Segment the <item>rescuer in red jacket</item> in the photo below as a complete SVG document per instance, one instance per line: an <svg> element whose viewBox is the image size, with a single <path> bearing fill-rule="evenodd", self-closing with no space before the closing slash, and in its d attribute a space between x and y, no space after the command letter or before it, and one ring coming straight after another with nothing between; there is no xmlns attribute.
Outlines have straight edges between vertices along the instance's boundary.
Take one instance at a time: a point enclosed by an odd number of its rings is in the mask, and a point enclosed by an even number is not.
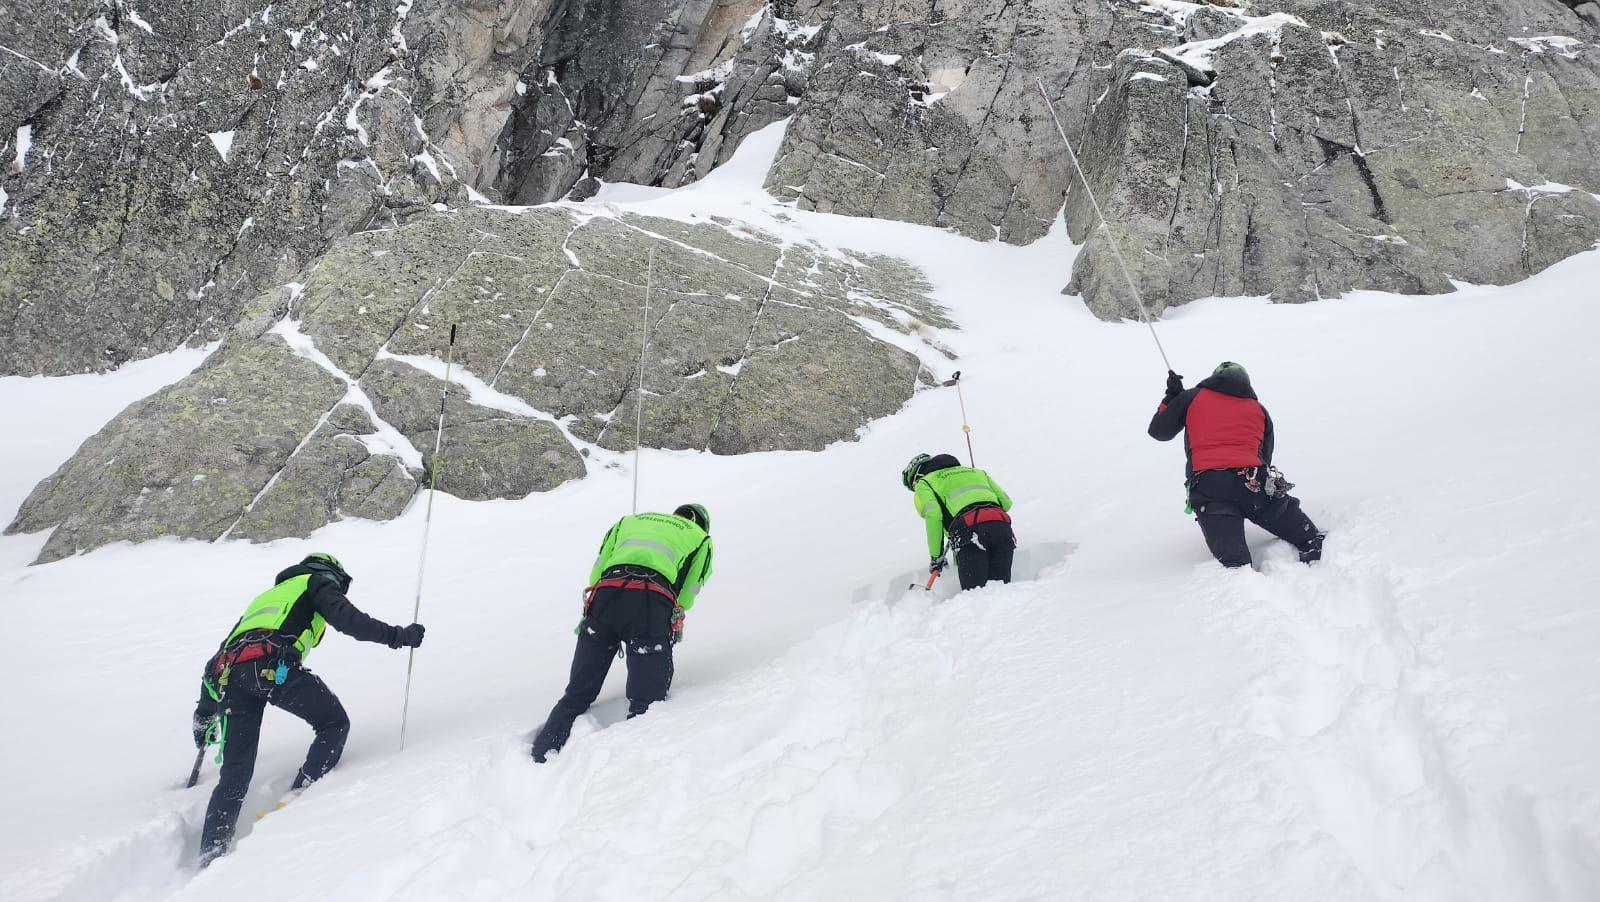
<svg viewBox="0 0 1600 902"><path fill-rule="evenodd" d="M1307 564L1320 559L1324 536L1302 511L1298 499L1286 494L1291 485L1271 469L1274 439L1271 417L1257 399L1244 366L1225 361L1193 389L1184 390L1181 377L1169 371L1166 395L1147 429L1152 438L1165 442L1185 431L1186 471L1190 502L1210 551L1227 568L1251 565L1251 556L1244 535L1245 518L1298 548L1300 560Z"/></svg>

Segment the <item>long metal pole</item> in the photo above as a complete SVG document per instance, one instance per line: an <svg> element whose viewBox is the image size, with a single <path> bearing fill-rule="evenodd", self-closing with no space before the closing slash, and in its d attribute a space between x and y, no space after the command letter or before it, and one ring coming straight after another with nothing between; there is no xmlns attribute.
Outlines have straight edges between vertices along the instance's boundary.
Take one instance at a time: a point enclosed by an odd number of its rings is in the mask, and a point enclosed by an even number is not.
<svg viewBox="0 0 1600 902"><path fill-rule="evenodd" d="M431 514L441 462L442 439L444 430L447 397L453 363L453 352L457 331L457 324L451 324L445 374L441 397L435 444L430 467L430 482L427 499L421 548L419 554L417 582L412 622L416 623L420 615L427 550L431 523ZM400 738L400 751L404 750L408 720L409 698L412 679L415 651L413 647L408 650L406 678Z"/></svg>
<svg viewBox="0 0 1600 902"><path fill-rule="evenodd" d="M1084 188L1102 228L1106 233L1107 242L1116 260L1147 327L1169 372L1173 370L1154 328L1144 302L1115 238L1112 234L1105 216L1097 200L1056 112L1054 105L1045 89L1041 79L1035 79L1039 92L1046 104L1056 128L1068 152L1074 168Z"/></svg>
<svg viewBox="0 0 1600 902"><path fill-rule="evenodd" d="M642 415L644 404L645 359L647 350L650 302L653 283L654 245L649 248L647 271L647 281L641 330L641 343L636 394L636 427L635 434L633 494L632 512L637 514L638 506L640 450L642 430Z"/></svg>

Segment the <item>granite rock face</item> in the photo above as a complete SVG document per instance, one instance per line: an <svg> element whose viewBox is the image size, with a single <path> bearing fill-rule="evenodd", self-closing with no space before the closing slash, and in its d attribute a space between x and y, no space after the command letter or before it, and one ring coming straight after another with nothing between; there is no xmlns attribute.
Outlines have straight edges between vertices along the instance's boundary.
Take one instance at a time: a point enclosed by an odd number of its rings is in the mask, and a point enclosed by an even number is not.
<svg viewBox="0 0 1600 902"><path fill-rule="evenodd" d="M462 200L509 116L515 78L537 52L547 3L362 0L333 4L312 0L146 0L7 0L0 16L0 322L0 373L61 373L98 370L225 333L249 298L296 275L339 235L403 220L440 202Z"/></svg>
<svg viewBox="0 0 1600 902"><path fill-rule="evenodd" d="M1039 88L1057 104L1062 130L1082 155L1153 308L1212 294L1250 293L1297 301L1359 288L1436 292L1456 280L1510 282L1593 243L1600 183L1600 5L1592 0L1496 0L1468 5L1390 0L1104 0L406 0L274 0L8 0L0 45L0 374L95 370L225 333L251 297L294 278L343 237L479 198L523 204L589 196L603 180L676 187L705 176L755 130L788 118L784 148L767 177L769 191L804 208L938 225L980 240L1031 241L1045 235L1065 201L1071 238L1087 244L1071 283L1102 316L1131 312Z"/></svg>
<svg viewBox="0 0 1600 902"><path fill-rule="evenodd" d="M1265 295L1281 301L1305 301L1358 289L1432 294L1452 290L1452 280L1499 285L1519 280L1600 241L1600 60L1592 46L1569 38L1505 38L1509 25L1485 21L1486 11L1453 21L1452 34L1423 32L1420 23L1346 9L1336 18L1322 5L1304 4L1300 14L1253 19L1225 12L1236 28L1217 39L1118 56L1110 89L1092 114L1082 142L1084 166L1112 226L1100 231L1084 192L1070 193L1067 211L1070 235L1087 245L1076 264L1073 286L1105 317L1136 316L1134 301L1105 241L1115 235L1152 314L1167 306L1206 296ZM1563 24L1537 19L1529 29ZM1566 25L1588 28L1574 16Z"/></svg>
<svg viewBox="0 0 1600 902"><path fill-rule="evenodd" d="M140 541L165 536L214 540L231 529L299 447L302 438L322 428L323 415L337 406L345 393L344 384L309 360L296 356L280 337L270 333L258 339L220 350L191 376L124 410L29 495L7 532L32 532L56 526L39 558L44 562L119 540Z"/></svg>
<svg viewBox="0 0 1600 902"><path fill-rule="evenodd" d="M582 198L592 193L599 178L675 188L701 177L731 156L744 136L789 115L805 83L813 55L808 51L820 26L805 27L793 21L792 4L745 0L574 0L559 5L545 25L547 38L534 65L522 77L511 120L499 149L497 182L479 189L514 203L540 203L570 195Z"/></svg>
<svg viewBox="0 0 1600 902"><path fill-rule="evenodd" d="M790 243L732 221L679 222L585 208L542 207L513 212L477 208L419 216L397 228L362 232L339 240L299 281L263 294L250 304L219 350L195 374L122 412L28 498L9 532L31 532L56 527L39 558L47 561L122 539L302 536L336 519L396 517L437 472L439 490L470 499L521 498L585 475L584 456L632 448L645 291L651 295L642 441L651 447L708 449L716 453L821 448L900 408L925 377L920 359L899 344L938 353L915 335L923 325L949 326L918 271L900 261ZM434 458L446 353L453 363L440 460ZM453 353L448 340L451 323L460 325Z"/></svg>
<svg viewBox="0 0 1600 902"><path fill-rule="evenodd" d="M327 523L347 517L380 520L393 518L402 512L417 490L417 473L408 469L395 454L376 451L363 439L378 432L370 416L359 406L340 402L293 455L227 534L260 542L287 536L304 537Z"/></svg>
<svg viewBox="0 0 1600 902"><path fill-rule="evenodd" d="M547 490L585 474L583 461L555 424L537 418L474 404L464 398L460 390L446 398L444 439L438 443L440 397L446 383L415 367L390 359L379 359L368 368L360 383L372 400L380 416L395 427L421 454L425 470L423 478L430 482L437 468L437 490L468 499L516 498ZM433 454L436 442L443 447L438 461Z"/></svg>
<svg viewBox="0 0 1600 902"><path fill-rule="evenodd" d="M1135 309L1040 94L1041 81L1087 170L1151 309L1215 294L1267 294L1281 300L1305 300L1359 288L1415 292L1448 291L1452 280L1504 283L1525 277L1599 239L1600 145L1600 34L1586 5L1548 0L1471 4L1265 0L1248 3L1016 0L923 3L823 1L795 10L796 21L824 26L811 47L816 59L766 187L804 208L945 226L980 240L1030 241L1044 234L1065 197L1070 237L1086 244L1071 286L1103 317L1132 315Z"/></svg>
<svg viewBox="0 0 1600 902"><path fill-rule="evenodd" d="M947 227L979 240L1031 241L1045 234L1062 203L1068 172L1060 140L1037 92L1036 78L1062 87L1066 119L1077 129L1084 111L1109 82L1105 68L1120 46L1156 46L1163 37L1139 27L1137 6L1050 0L968 0L957 3L866 1L815 4L805 22L827 22L818 39L811 74L767 183L768 190L808 210L896 219Z"/></svg>

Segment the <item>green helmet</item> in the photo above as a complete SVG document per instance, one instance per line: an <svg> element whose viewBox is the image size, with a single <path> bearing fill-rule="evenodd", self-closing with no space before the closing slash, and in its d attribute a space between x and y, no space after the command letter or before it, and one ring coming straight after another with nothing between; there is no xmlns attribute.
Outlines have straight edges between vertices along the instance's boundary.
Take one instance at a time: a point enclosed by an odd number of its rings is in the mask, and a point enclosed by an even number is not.
<svg viewBox="0 0 1600 902"><path fill-rule="evenodd" d="M916 481L920 477L922 466L932 457L924 452L914 456L902 471L902 484L907 490L912 490Z"/></svg>
<svg viewBox="0 0 1600 902"><path fill-rule="evenodd" d="M1248 377L1248 373L1244 366L1235 362L1229 361L1224 361L1215 368L1212 375L1219 375L1228 370L1236 370L1242 375Z"/></svg>
<svg viewBox="0 0 1600 902"><path fill-rule="evenodd" d="M709 513L706 507L698 503L687 503L679 506L674 512L675 515L690 520L698 525L709 534L710 530L710 522Z"/></svg>
<svg viewBox="0 0 1600 902"><path fill-rule="evenodd" d="M301 563L309 569L325 573L334 578L347 591L353 579L343 567L337 558L331 554L323 552L315 552L306 556Z"/></svg>

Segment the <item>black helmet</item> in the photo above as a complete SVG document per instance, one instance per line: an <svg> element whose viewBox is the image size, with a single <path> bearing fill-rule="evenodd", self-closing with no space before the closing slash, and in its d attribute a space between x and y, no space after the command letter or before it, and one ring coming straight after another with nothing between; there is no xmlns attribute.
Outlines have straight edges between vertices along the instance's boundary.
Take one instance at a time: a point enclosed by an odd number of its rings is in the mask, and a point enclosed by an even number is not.
<svg viewBox="0 0 1600 902"><path fill-rule="evenodd" d="M315 552L310 554L301 562L303 566L314 571L324 573L334 578L340 585L343 591L347 591L354 579L346 572L337 558L331 554L323 552Z"/></svg>
<svg viewBox="0 0 1600 902"><path fill-rule="evenodd" d="M708 511L705 506L697 503L686 503L675 509L674 514L695 523L709 534L710 528L710 520Z"/></svg>
<svg viewBox="0 0 1600 902"><path fill-rule="evenodd" d="M902 485L909 490L913 489L916 480L920 477L922 466L931 459L930 455L923 453L914 456L902 471Z"/></svg>

